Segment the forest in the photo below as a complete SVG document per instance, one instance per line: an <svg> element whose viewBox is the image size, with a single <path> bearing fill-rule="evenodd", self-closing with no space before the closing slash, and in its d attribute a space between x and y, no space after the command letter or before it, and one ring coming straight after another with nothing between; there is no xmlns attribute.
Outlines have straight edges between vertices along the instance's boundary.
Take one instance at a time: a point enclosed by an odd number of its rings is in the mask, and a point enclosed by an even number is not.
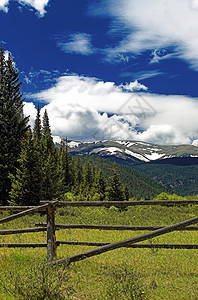
<svg viewBox="0 0 198 300"><path fill-rule="evenodd" d="M92 155L72 156L69 152L67 140L62 140L60 147L55 147L50 127L50 121L46 109L41 120L40 109L38 104L36 117L32 131L28 123L29 119L23 115L24 98L21 89L21 84L18 71L11 56L5 57L4 50L1 46L0 53L0 205L38 205L41 200L95 201L120 201L152 199L163 193L167 195L173 193L168 188L144 175L130 168L113 163Z"/></svg>
<svg viewBox="0 0 198 300"><path fill-rule="evenodd" d="M68 199L64 197L69 193L69 200L73 197L77 200L129 200L129 194L127 185L121 183L115 164L111 170L111 174L106 180L102 171L87 161L83 165L79 158L75 159L68 153L67 141L62 143L59 149L54 146L48 115L46 109L41 122L39 105L37 109L37 113L33 131L28 124L28 118L23 115L23 105L24 100L20 88L19 74L10 55L6 60L3 48L1 48L0 53L0 150L0 205L35 205L39 204L40 200L52 200L57 199L59 200Z"/></svg>

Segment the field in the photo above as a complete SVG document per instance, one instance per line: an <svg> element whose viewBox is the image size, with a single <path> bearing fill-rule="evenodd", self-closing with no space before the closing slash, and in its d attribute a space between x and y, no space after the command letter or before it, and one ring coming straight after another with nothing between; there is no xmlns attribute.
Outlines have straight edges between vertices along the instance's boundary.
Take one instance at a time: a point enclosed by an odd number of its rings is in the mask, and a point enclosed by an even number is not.
<svg viewBox="0 0 198 300"><path fill-rule="evenodd" d="M198 250L136 249L122 248L72 264L68 267L60 266L49 267L45 265L46 259L46 248L26 249L18 248L12 249L4 247L0 249L0 299L18 299L31 299L119 299L150 299L155 300L180 299L198 299L197 293L198 281ZM97 224L148 225L168 225L183 221L198 215L198 208L194 206L171 207L161 206L134 206L120 212L117 208L58 208L56 215L56 223L67 224ZM56 231L57 240L108 242L123 240L143 233L144 232L70 229ZM198 244L198 232L192 231L181 231L167 234L148 241L148 243L181 243ZM21 243L46 242L46 232L32 233L4 236L0 236L0 243ZM37 222L46 222L46 217L39 214L34 214L0 226L0 230L4 229L32 227ZM58 259L94 248L86 246L61 245L58 249ZM9 214L1 213L1 218Z"/></svg>

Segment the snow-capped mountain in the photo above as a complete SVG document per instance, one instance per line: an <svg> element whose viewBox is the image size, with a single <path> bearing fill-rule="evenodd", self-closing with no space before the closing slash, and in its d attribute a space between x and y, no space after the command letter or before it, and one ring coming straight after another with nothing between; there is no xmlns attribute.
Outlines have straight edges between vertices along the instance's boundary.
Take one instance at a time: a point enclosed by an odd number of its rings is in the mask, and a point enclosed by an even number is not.
<svg viewBox="0 0 198 300"><path fill-rule="evenodd" d="M93 154L112 160L115 159L122 160L128 162L135 163L156 161L178 157L182 158L198 158L198 147L191 145L181 145L165 146L152 144L143 142L133 141L121 141L105 140L107 141L84 142L68 141L68 145L70 150L70 153L74 155ZM54 137L54 141L57 146L61 143L61 138Z"/></svg>

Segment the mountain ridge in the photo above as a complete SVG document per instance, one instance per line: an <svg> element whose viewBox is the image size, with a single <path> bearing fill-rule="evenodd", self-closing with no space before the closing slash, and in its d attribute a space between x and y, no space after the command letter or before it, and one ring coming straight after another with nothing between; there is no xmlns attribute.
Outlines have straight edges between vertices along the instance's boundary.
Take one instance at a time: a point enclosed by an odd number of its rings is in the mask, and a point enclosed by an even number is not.
<svg viewBox="0 0 198 300"><path fill-rule="evenodd" d="M123 160L123 164L125 162L133 164L154 162L159 161L176 158L176 157L193 159L194 157L198 164L198 147L193 145L160 145L143 142L139 141L125 140L109 140L89 142L84 142L68 140L68 144L69 150L72 155L83 155L92 154L111 160ZM54 137L55 145L59 146L61 142L61 137Z"/></svg>

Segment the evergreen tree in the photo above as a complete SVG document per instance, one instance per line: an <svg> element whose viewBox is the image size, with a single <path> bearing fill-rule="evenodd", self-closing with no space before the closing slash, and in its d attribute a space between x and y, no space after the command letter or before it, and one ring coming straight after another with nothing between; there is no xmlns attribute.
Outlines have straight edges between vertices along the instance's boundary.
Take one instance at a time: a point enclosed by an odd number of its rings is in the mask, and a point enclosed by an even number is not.
<svg viewBox="0 0 198 300"><path fill-rule="evenodd" d="M42 122L42 135L44 139L47 138L48 138L48 142L52 143L50 144L53 145L52 147L54 146L52 137L51 132L49 120L48 114L46 109L45 109Z"/></svg>
<svg viewBox="0 0 198 300"><path fill-rule="evenodd" d="M41 128L42 135L41 156L42 180L41 183L42 189L41 193L42 195L42 199L45 200L52 200L59 196L60 192L59 178L58 165L57 163L58 159L58 154L56 149L54 145L50 127L48 115L46 109L43 116L42 129Z"/></svg>
<svg viewBox="0 0 198 300"><path fill-rule="evenodd" d="M99 194L99 199L97 200L102 201L105 199L106 186L106 182L104 178L104 176L101 170L101 168L96 175L95 178L94 189L95 193Z"/></svg>
<svg viewBox="0 0 198 300"><path fill-rule="evenodd" d="M109 182L107 188L107 193L106 191L107 197L107 199L110 201L122 201L124 200L124 196L122 186L120 181L119 176L116 170L116 166L114 164L114 168L110 171L112 171L112 176L109 177Z"/></svg>
<svg viewBox="0 0 198 300"><path fill-rule="evenodd" d="M124 200L128 201L129 199L129 192L127 184L124 184L123 188Z"/></svg>
<svg viewBox="0 0 198 300"><path fill-rule="evenodd" d="M66 143L62 142L61 141L61 146L59 152L59 165L60 181L60 190L62 194L67 193L65 192L71 191L71 188L74 182L74 175L73 160L72 156L68 153L68 145L67 140L66 138Z"/></svg>
<svg viewBox="0 0 198 300"><path fill-rule="evenodd" d="M47 156L43 155L42 171L41 188L42 186L41 193L41 197L43 200L50 201L58 197L60 193L59 190L59 177L57 167L57 159L54 154L55 153L49 153Z"/></svg>
<svg viewBox="0 0 198 300"><path fill-rule="evenodd" d="M25 134L28 128L27 123L29 118L24 118L23 113L23 96L20 90L21 84L19 81L19 75L15 68L15 65L9 53L8 58L6 61L3 48L1 46L0 53L0 198L1 204L6 205L9 198L9 193L11 189L11 182L9 174L15 174L16 169L17 165L17 161L19 157L21 148L21 141Z"/></svg>
<svg viewBox="0 0 198 300"><path fill-rule="evenodd" d="M83 178L83 167L81 161L79 157L78 156L74 167L74 185L73 190L76 195L80 193L82 188Z"/></svg>
<svg viewBox="0 0 198 300"><path fill-rule="evenodd" d="M36 119L34 125L33 134L33 138L35 139L40 140L42 136L41 131L41 126L40 111L39 105L38 103L37 110L37 114Z"/></svg>
<svg viewBox="0 0 198 300"><path fill-rule="evenodd" d="M29 130L27 137L23 140L22 144L22 148L19 160L18 159L19 166L16 171L16 176L11 175L12 183L12 188L10 193L10 197L9 204L12 205L38 205L40 201L41 181L40 176L41 178L40 169L40 164L38 160L37 153L34 148L34 143L32 139L31 131Z"/></svg>
<svg viewBox="0 0 198 300"><path fill-rule="evenodd" d="M92 185L92 170L91 166L87 160L84 167L83 182L83 188L85 195L87 192L88 194L90 190Z"/></svg>

